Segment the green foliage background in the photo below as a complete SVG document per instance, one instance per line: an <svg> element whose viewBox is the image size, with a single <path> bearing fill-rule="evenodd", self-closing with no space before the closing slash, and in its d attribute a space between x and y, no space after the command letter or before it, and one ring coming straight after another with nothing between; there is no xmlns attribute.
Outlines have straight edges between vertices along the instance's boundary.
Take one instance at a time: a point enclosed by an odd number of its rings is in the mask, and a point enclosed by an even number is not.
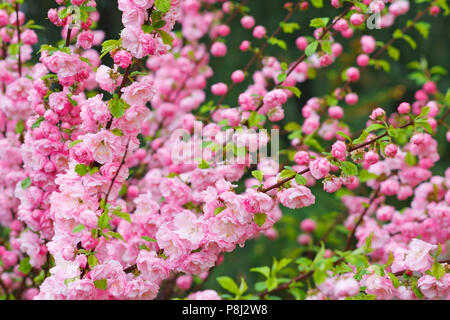
<svg viewBox="0 0 450 320"><path fill-rule="evenodd" d="M345 121L349 124L355 133L363 129L369 113L374 107L381 106L390 113L403 101L413 102L414 93L419 87L407 77L411 70L406 67L409 62L425 58L431 66L440 65L450 71L449 47L450 19L441 14L436 19L427 15L421 20L432 24L429 39L425 39L413 28L407 33L415 39L418 45L416 50L412 50L408 43L400 39L393 44L401 52L399 61L393 61L386 52L380 57L391 62L391 69L388 73L368 67L362 72L360 81L352 87L360 95L360 101L354 106L341 105L345 108ZM260 275L249 272L249 268L272 264L272 257L298 256L306 250L298 245L296 238L300 232L299 222L306 217L314 217L322 222L317 231L319 237L333 221L335 214L346 212L337 196L323 192L319 184L313 190L317 200L315 205L301 210L284 209L283 219L275 225L279 235L277 240L271 241L263 236L259 239L248 241L243 248L238 248L232 253L225 254L225 263L215 268L204 288L220 289L215 278L222 275L227 275L237 280L243 275L252 291L255 282L262 280ZM284 123L291 121L301 121L301 108L311 96L320 96L330 93L339 81L340 73L350 66L355 65L355 59L361 48L357 40L350 40L337 36L337 40L344 46L344 53L330 69L318 71L316 80L303 83L298 86L302 92L301 99L291 99L285 107L286 116ZM235 19L231 25L232 34L226 38L229 55L220 59L212 59L212 64L215 74L208 84L220 81L229 82L229 78L233 70L243 68L253 54L240 52L238 46L242 40L247 39L252 41L253 46L260 46L263 40L257 40L251 37L251 31L239 27L239 19ZM333 17L339 14L343 9L333 9L326 0L325 8L319 9L311 7L305 12L297 12L290 21L300 23L301 29L292 33L279 36L287 42L288 48L285 52L277 46L270 46L265 53L278 57L279 61L292 62L302 54L295 46L295 38L301 35L312 35L313 29L309 27L309 20L316 17ZM34 19L36 23L46 27L46 31L37 30L41 41L36 48L45 43L54 44L61 39L60 29L53 26L46 18L47 10L55 6L54 0L28 0L22 8L26 12L28 19ZM270 35L287 13L283 6L286 1L272 0L249 0L247 4L255 18L257 23L265 26ZM115 0L97 0L101 16L98 28L106 32L106 39L117 39L122 28L121 17ZM395 28L402 28L408 20L413 19L418 8L423 9L427 4L418 5L411 2L411 9L409 13L397 19L394 27L383 30L363 30L364 34L371 34L379 41L389 41ZM436 174L442 175L450 162L450 156L445 138L445 129L441 128L438 133L440 161L433 170ZM342 248L345 230L341 227L329 239L328 246ZM237 86L224 103L233 106L237 104L237 95L251 82L247 81ZM450 83L449 76L443 76L438 86L441 92L445 93ZM282 144L287 145L289 140L283 140ZM400 207L409 204L400 202ZM362 189L362 195L369 191ZM207 99L215 99L211 95Z"/></svg>

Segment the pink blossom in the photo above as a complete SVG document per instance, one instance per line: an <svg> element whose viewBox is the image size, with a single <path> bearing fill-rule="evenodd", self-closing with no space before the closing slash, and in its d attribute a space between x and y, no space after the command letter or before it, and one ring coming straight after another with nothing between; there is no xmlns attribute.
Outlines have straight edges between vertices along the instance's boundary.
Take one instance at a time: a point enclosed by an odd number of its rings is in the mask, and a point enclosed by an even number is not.
<svg viewBox="0 0 450 320"><path fill-rule="evenodd" d="M310 189L304 186L295 186L297 187L287 189L283 191L278 193L278 198L283 205L289 208L293 209L305 207L309 206L315 203L315 196L311 193Z"/></svg>
<svg viewBox="0 0 450 320"><path fill-rule="evenodd" d="M312 175L315 179L321 179L325 177L329 172L331 168L329 161L325 158L316 158L310 162L309 168Z"/></svg>

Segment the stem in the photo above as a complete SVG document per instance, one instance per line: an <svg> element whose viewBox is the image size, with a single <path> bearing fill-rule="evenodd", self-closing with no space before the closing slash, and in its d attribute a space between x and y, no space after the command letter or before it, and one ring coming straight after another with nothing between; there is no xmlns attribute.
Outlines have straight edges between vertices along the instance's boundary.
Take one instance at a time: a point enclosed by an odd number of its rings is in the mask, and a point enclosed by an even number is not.
<svg viewBox="0 0 450 320"><path fill-rule="evenodd" d="M338 21L350 11L353 6L353 3L349 3L349 5L340 15L336 17L330 25L324 29L321 35L317 41L319 41L323 39L337 22ZM295 69L300 63L304 61L307 57L306 53L305 53L300 57L291 65L286 73L286 77L288 77ZM255 111L257 112L260 107L261 107L263 103L261 99ZM274 86L275 89L280 87L282 84L280 83Z"/></svg>
<svg viewBox="0 0 450 320"><path fill-rule="evenodd" d="M118 90L119 99L122 95L122 90L125 86L127 83L129 79L129 75L131 71L133 64L131 64L126 70L124 76L123 76L121 84ZM108 131L111 127L114 118L111 114L111 118L108 122L106 126L106 128Z"/></svg>
<svg viewBox="0 0 450 320"><path fill-rule="evenodd" d="M9 292L6 286L1 278L0 279L0 286L4 292L6 296L6 300L9 300Z"/></svg>
<svg viewBox="0 0 450 320"><path fill-rule="evenodd" d="M119 173L125 162L128 150L129 144L129 140L126 146L125 152L119 167L112 180L105 198L105 207L106 205L111 191L115 181Z"/></svg>
<svg viewBox="0 0 450 320"><path fill-rule="evenodd" d="M373 202L377 197L380 189L378 186L378 188L374 193L370 199L368 205L364 210L360 216L357 222L352 230L351 234L348 236L345 249L344 251L348 251L351 247L351 242L355 234L356 230L358 227L362 222L364 217L367 213Z"/></svg>
<svg viewBox="0 0 450 320"><path fill-rule="evenodd" d="M202 56L197 62L195 67L192 73L184 78L182 83L178 90L176 91L175 96L173 99L173 102L177 100L180 94L184 89L186 85L188 79L191 78L191 75L197 73L201 63L207 55L210 50L212 46L216 41L217 37L210 42L205 50L204 54ZM241 4L237 7L234 10L227 20L225 21L224 25L229 25L234 18L236 17L240 10L242 6L244 6L248 0L243 0Z"/></svg>
<svg viewBox="0 0 450 320"><path fill-rule="evenodd" d="M258 57L262 55L263 52L268 45L269 43L268 44L269 39L277 36L278 34L282 29L281 24L280 24L277 29L273 32L271 36L267 38L267 39L258 52L255 52L255 53L251 59L243 69L244 75L258 58ZM283 20L283 23L286 23L297 10L300 6L303 1L304 0L299 0L294 8L295 9L290 10ZM221 98L216 105L220 106L224 101L233 88L236 86L236 82L232 82L229 86L227 91Z"/></svg>
<svg viewBox="0 0 450 320"><path fill-rule="evenodd" d="M21 36L21 32L19 22L19 3L16 2L15 8L16 16L16 27L18 35L18 69L19 75L21 78L22 74L22 69L21 50L20 46Z"/></svg>
<svg viewBox="0 0 450 320"><path fill-rule="evenodd" d="M72 30L69 26L68 28L66 37L66 41L65 46L68 47L69 47L71 39L71 36Z"/></svg>
<svg viewBox="0 0 450 320"><path fill-rule="evenodd" d="M296 175L298 174L302 175L310 171L310 170L311 169L307 168L303 170L290 177L288 177L275 184L260 191L265 193L271 190L279 187L283 185L287 182L295 178ZM384 137L388 134L387 132L373 139L355 146L348 149L348 153L364 147L371 144ZM409 126L414 124L414 120L409 122L399 127L399 129L402 129Z"/></svg>
<svg viewBox="0 0 450 320"><path fill-rule="evenodd" d="M428 8L424 10L419 12L418 12L416 16L409 25L406 26L401 30L403 34L415 25L416 22L422 18L424 14L428 11ZM391 38L387 43L374 54L372 58L375 59L376 59L391 45L398 39L396 38ZM431 7L431 3L430 6L428 7Z"/></svg>

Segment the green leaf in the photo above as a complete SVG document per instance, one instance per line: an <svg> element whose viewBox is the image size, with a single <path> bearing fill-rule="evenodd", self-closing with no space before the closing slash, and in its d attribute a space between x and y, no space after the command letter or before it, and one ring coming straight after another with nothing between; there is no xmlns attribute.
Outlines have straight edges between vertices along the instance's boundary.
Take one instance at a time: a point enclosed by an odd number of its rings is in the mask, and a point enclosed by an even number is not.
<svg viewBox="0 0 450 320"><path fill-rule="evenodd" d="M415 165L417 161L415 156L410 153L412 152L408 151L405 157L405 161L409 166L413 166Z"/></svg>
<svg viewBox="0 0 450 320"><path fill-rule="evenodd" d="M381 124L375 123L371 125L364 130L365 132L369 133L373 131L381 129L385 129L385 126Z"/></svg>
<svg viewBox="0 0 450 320"><path fill-rule="evenodd" d="M255 272L259 273L263 275L267 278L269 278L270 274L270 268L267 266L262 266L264 267L259 267L251 268L250 270L251 272Z"/></svg>
<svg viewBox="0 0 450 320"><path fill-rule="evenodd" d="M214 211L214 214L217 215L219 214L227 208L224 206L221 207L216 207Z"/></svg>
<svg viewBox="0 0 450 320"><path fill-rule="evenodd" d="M124 241L125 241L121 235L122 234L115 232L111 231L106 233L108 234L106 235L109 235L114 238Z"/></svg>
<svg viewBox="0 0 450 320"><path fill-rule="evenodd" d="M113 99L109 101L109 105L112 116L118 119L122 117L124 115L126 107L126 103L121 99Z"/></svg>
<svg viewBox="0 0 450 320"><path fill-rule="evenodd" d="M416 121L415 120L415 124L422 126L429 134L432 134L433 132L433 130L427 119L421 119Z"/></svg>
<svg viewBox="0 0 450 320"><path fill-rule="evenodd" d="M25 178L23 181L22 179L21 186L24 190L25 189L29 188L31 186L32 182L30 177Z"/></svg>
<svg viewBox="0 0 450 320"><path fill-rule="evenodd" d="M102 279L100 280L94 280L94 284L95 288L101 289L102 290L106 290L107 288L107 279Z"/></svg>
<svg viewBox="0 0 450 320"><path fill-rule="evenodd" d="M16 124L15 128L15 132L18 134L22 134L25 128L24 122L23 120L19 120Z"/></svg>
<svg viewBox="0 0 450 320"><path fill-rule="evenodd" d="M245 277L241 277L241 281L239 289L239 295L242 295L248 288L248 286L244 278Z"/></svg>
<svg viewBox="0 0 450 320"><path fill-rule="evenodd" d="M38 128L43 121L45 120L44 117L39 117L33 124L31 128L34 129Z"/></svg>
<svg viewBox="0 0 450 320"><path fill-rule="evenodd" d="M232 278L226 276L222 276L215 279L218 281L222 288L234 294L239 294L239 288Z"/></svg>
<svg viewBox="0 0 450 320"><path fill-rule="evenodd" d="M416 22L414 25L414 26L417 30L423 37L423 38L427 39L429 35L429 30L431 26L429 23L423 22Z"/></svg>
<svg viewBox="0 0 450 320"><path fill-rule="evenodd" d="M79 174L81 176L83 176L89 172L89 167L83 164L77 164L75 167L75 172Z"/></svg>
<svg viewBox="0 0 450 320"><path fill-rule="evenodd" d="M171 6L171 1L169 0L155 0L154 3L157 10L164 13L168 11L170 11L169 10Z"/></svg>
<svg viewBox="0 0 450 320"><path fill-rule="evenodd" d="M307 182L306 178L302 175L298 174L296 174L295 179L296 183L300 185L305 185Z"/></svg>
<svg viewBox="0 0 450 320"><path fill-rule="evenodd" d="M265 120L265 116L261 115L258 113L254 111L253 110L248 120L249 126L252 127L256 127L260 125L260 123L261 123Z"/></svg>
<svg viewBox="0 0 450 320"><path fill-rule="evenodd" d="M305 54L308 56L310 56L316 52L319 42L318 41L314 41L308 45L305 50Z"/></svg>
<svg viewBox="0 0 450 320"><path fill-rule="evenodd" d="M312 5L317 8L322 8L323 6L323 0L311 0Z"/></svg>
<svg viewBox="0 0 450 320"><path fill-rule="evenodd" d="M396 29L393 34L393 38L398 39L403 37L403 33L400 29Z"/></svg>
<svg viewBox="0 0 450 320"><path fill-rule="evenodd" d="M400 56L400 51L394 47L392 46L388 46L387 49L388 55L396 61L398 61L398 60Z"/></svg>
<svg viewBox="0 0 450 320"><path fill-rule="evenodd" d="M168 33L162 30L157 30L157 31L160 35L162 39L164 44L171 46L173 45L173 42L174 38Z"/></svg>
<svg viewBox="0 0 450 320"><path fill-rule="evenodd" d="M72 233L74 234L79 232L83 230L84 228L85 230L85 226L82 224L80 224L78 225L72 229Z"/></svg>
<svg viewBox="0 0 450 320"><path fill-rule="evenodd" d="M296 172L294 170L290 169L283 169L280 173L280 177L281 179L294 177L295 174L296 176Z"/></svg>
<svg viewBox="0 0 450 320"><path fill-rule="evenodd" d="M292 33L296 30L298 30L300 29L300 25L297 23L293 22L289 23L285 22L280 22L280 26L282 27L284 33Z"/></svg>
<svg viewBox="0 0 450 320"><path fill-rule="evenodd" d="M253 170L251 173L253 177L255 177L258 181L262 183L263 179L263 172L260 170Z"/></svg>
<svg viewBox="0 0 450 320"><path fill-rule="evenodd" d="M256 224L260 227L264 224L267 218L267 214L265 213L255 213L254 216L254 220Z"/></svg>
<svg viewBox="0 0 450 320"><path fill-rule="evenodd" d="M355 176L358 174L358 170L357 166L353 163L348 161L345 161L341 163L341 168L344 174L345 174L349 176Z"/></svg>
<svg viewBox="0 0 450 320"><path fill-rule="evenodd" d="M319 18L315 18L310 21L310 26L316 28L326 27L327 23L329 22L329 18L327 17L323 17Z"/></svg>
<svg viewBox="0 0 450 320"><path fill-rule="evenodd" d="M298 123L294 122L291 122L287 123L284 127L285 130L289 132L295 131L296 130L300 130L301 128L301 127Z"/></svg>
<svg viewBox="0 0 450 320"><path fill-rule="evenodd" d="M431 68L430 71L431 74L438 74L445 75L447 74L447 70L444 67L440 66L435 66Z"/></svg>
<svg viewBox="0 0 450 320"><path fill-rule="evenodd" d="M156 239L154 239L148 236L142 236L141 238L147 241L152 242L157 242Z"/></svg>
<svg viewBox="0 0 450 320"><path fill-rule="evenodd" d="M431 272L432 276L433 276L438 280L439 280L445 275L446 271L444 266L436 260L435 261L432 267Z"/></svg>
<svg viewBox="0 0 450 320"><path fill-rule="evenodd" d="M377 179L379 176L373 173L371 173L364 169L362 169L359 173L359 180L364 183L370 180Z"/></svg>
<svg viewBox="0 0 450 320"><path fill-rule="evenodd" d="M29 264L30 258L31 257L26 257L20 261L18 270L25 274L27 274L31 271L32 267L30 263Z"/></svg>
<svg viewBox="0 0 450 320"><path fill-rule="evenodd" d="M287 50L287 45L285 41L274 37L270 37L268 40L268 43L273 45L277 45L278 46L284 50Z"/></svg>
<svg viewBox="0 0 450 320"><path fill-rule="evenodd" d="M76 140L74 141L69 143L69 148L71 148L76 145L84 141L82 140Z"/></svg>
<svg viewBox="0 0 450 320"><path fill-rule="evenodd" d="M447 0L436 0L436 2L440 8L441 7L444 11L444 16L446 16L450 14L450 9L447 3Z"/></svg>
<svg viewBox="0 0 450 320"><path fill-rule="evenodd" d="M102 49L100 59L113 50L121 46L121 41L120 39L118 40L108 40L103 42L102 45Z"/></svg>
<svg viewBox="0 0 450 320"><path fill-rule="evenodd" d="M98 219L98 224L97 224L100 229L101 230L102 230L108 227L109 221L109 217L107 213L105 211Z"/></svg>
<svg viewBox="0 0 450 320"><path fill-rule="evenodd" d="M280 73L279 75L278 73L277 79L278 83L282 83L286 80L287 76L287 74L285 73Z"/></svg>
<svg viewBox="0 0 450 320"><path fill-rule="evenodd" d="M418 117L419 118L420 118L424 117L428 115L430 111L430 107L428 106L426 106L422 108L420 113Z"/></svg>
<svg viewBox="0 0 450 320"><path fill-rule="evenodd" d="M290 91L291 92L298 98L300 98L301 94L300 88L299 90L297 87L289 86L280 86L281 89L285 89Z"/></svg>
<svg viewBox="0 0 450 320"><path fill-rule="evenodd" d="M123 212L119 210L116 209L112 211L112 214L117 216L129 222L130 224L131 222L130 214L128 213Z"/></svg>
<svg viewBox="0 0 450 320"><path fill-rule="evenodd" d="M397 288L400 286L400 282L398 278L392 273L388 272L388 274L392 282L394 287Z"/></svg>
<svg viewBox="0 0 450 320"><path fill-rule="evenodd" d="M98 264L98 260L94 254L92 254L88 256L87 260L90 267L93 268Z"/></svg>
<svg viewBox="0 0 450 320"><path fill-rule="evenodd" d="M351 142L352 140L347 134L341 131L339 131L335 134L337 134Z"/></svg>
<svg viewBox="0 0 450 320"><path fill-rule="evenodd" d="M406 41L407 41L409 45L410 45L412 49L416 49L417 45L417 44L414 39L410 36L406 34L404 34L402 38Z"/></svg>

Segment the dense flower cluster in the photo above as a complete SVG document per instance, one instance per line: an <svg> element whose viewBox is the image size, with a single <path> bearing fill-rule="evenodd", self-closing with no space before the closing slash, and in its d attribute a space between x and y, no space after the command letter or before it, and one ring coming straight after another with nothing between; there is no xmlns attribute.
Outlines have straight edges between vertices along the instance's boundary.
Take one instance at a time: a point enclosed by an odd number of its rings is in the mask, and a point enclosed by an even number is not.
<svg viewBox="0 0 450 320"><path fill-rule="evenodd" d="M272 240L278 236L274 225L281 219L283 206L298 211L320 200L311 188L318 184L327 193L343 192L340 198L347 214L343 225L348 230L346 247L335 250L325 244L310 256L297 259L301 274L288 283L293 284L313 275L315 287L306 292L290 290L294 297L305 299L340 299L356 297L384 299L446 298L450 292L450 274L445 258L450 237L450 168L441 173L431 170L441 158L435 134L449 113L450 98L438 90L438 77L431 77L428 69L420 71L425 80L412 99L407 97L390 116L383 107L374 107L360 136L342 121L346 107L357 104L360 96L352 89L364 76L364 67L386 68L387 61L378 58L386 49L393 58L398 50L391 43L381 44L362 27L369 18L367 11L380 13L380 28L390 28L398 17L410 11L409 1L331 1L331 5L342 12L334 18L315 18L309 24L316 29L312 36L299 36L295 42L300 58L290 63L263 53L268 43L283 47L287 44L276 36L282 31L290 34L301 27L289 20L296 12L308 10L309 1L284 4L289 15L272 35L249 14L244 0L242 4L220 0L113 0L122 15L123 28L118 39L105 40L103 31L95 29L100 17L95 0L55 0L58 7L48 10L49 21L61 29L62 41L56 46L42 44L37 63L32 63L32 46L38 42L37 26L20 11L21 0L10 0L0 6L1 59L0 64L0 165L0 225L5 234L0 234L0 292L5 298L30 299L139 299L172 298L175 291L189 299L222 299L217 292L194 286L194 279L207 280L211 268L223 262L224 254L263 234ZM302 120L287 123L290 166L281 167L274 159L257 153L270 145L271 137L265 130L285 120L283 105L301 95L297 85L314 79L315 72L335 64L345 49L339 38L356 38L360 47L353 66L346 68L333 92L322 97L310 97L301 107ZM221 70L231 80L207 85L214 72L209 59L219 59L229 52L226 40L231 32L230 23L235 17L254 39L242 41L238 50L255 54L246 67L236 70ZM277 282L276 275L292 261L284 258L271 271L255 268L268 279L254 297L266 298L272 290L288 289L285 282ZM318 222L309 218L301 222L300 247L312 247ZM428 8L420 11L416 20L392 39L401 38L425 14L436 16L449 8L431 0ZM242 93L235 90L234 107L223 104L236 85L248 79L250 83ZM224 288L241 297L243 293L221 283ZM250 68L259 59L261 66L250 74ZM218 101L206 102L209 90ZM232 154L232 161L223 161L223 153ZM106 65L102 57L109 55L113 65ZM177 131L190 138L180 140Z"/></svg>

